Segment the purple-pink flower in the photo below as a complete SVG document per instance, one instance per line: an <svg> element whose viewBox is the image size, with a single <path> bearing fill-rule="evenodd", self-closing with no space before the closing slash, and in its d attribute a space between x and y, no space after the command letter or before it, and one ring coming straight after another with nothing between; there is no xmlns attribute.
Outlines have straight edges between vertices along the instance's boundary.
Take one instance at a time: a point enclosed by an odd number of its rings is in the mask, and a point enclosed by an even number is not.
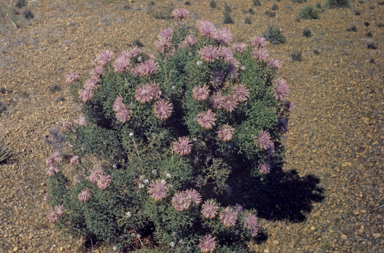
<svg viewBox="0 0 384 253"><path fill-rule="evenodd" d="M76 81L80 79L80 75L73 71L72 71L67 75L66 76L66 80L65 80L67 84L72 84Z"/></svg>
<svg viewBox="0 0 384 253"><path fill-rule="evenodd" d="M113 53L108 50L105 51L99 54L96 58L92 63L95 66L99 65L100 66L105 66L105 64L112 61L113 59Z"/></svg>
<svg viewBox="0 0 384 253"><path fill-rule="evenodd" d="M97 181L97 186L100 190L104 190L105 189L109 186L111 182L110 175L105 175L99 174L99 177Z"/></svg>
<svg viewBox="0 0 384 253"><path fill-rule="evenodd" d="M217 57L224 60L225 62L230 63L234 60L232 51L228 48L224 46L220 46L217 50L216 53Z"/></svg>
<svg viewBox="0 0 384 253"><path fill-rule="evenodd" d="M123 73L123 72L128 70L130 66L130 60L128 57L128 53L124 51L115 59L115 60L113 64L115 74L116 73Z"/></svg>
<svg viewBox="0 0 384 253"><path fill-rule="evenodd" d="M251 39L251 45L256 48L261 48L266 46L268 42L267 41L265 38L256 36L252 38Z"/></svg>
<svg viewBox="0 0 384 253"><path fill-rule="evenodd" d="M212 252L214 251L216 247L215 238L210 234L203 236L200 240L200 242L198 246L200 248L201 252L206 253Z"/></svg>
<svg viewBox="0 0 384 253"><path fill-rule="evenodd" d="M137 77L142 76L149 76L155 74L158 68L158 64L152 59L150 59L142 63L137 65L132 69L132 73Z"/></svg>
<svg viewBox="0 0 384 253"><path fill-rule="evenodd" d="M217 53L217 48L212 45L208 45L210 46L206 46L200 50L198 52L202 60L206 62L210 62L212 63L218 58Z"/></svg>
<svg viewBox="0 0 384 253"><path fill-rule="evenodd" d="M244 225L247 229L251 230L251 236L253 237L257 236L259 228L259 226L258 221L256 216L250 213L248 213L245 217L244 221Z"/></svg>
<svg viewBox="0 0 384 253"><path fill-rule="evenodd" d="M270 148L273 144L274 145L271 139L270 135L267 131L261 130L258 136L254 137L254 139L256 146L258 146L262 149L268 150L266 149Z"/></svg>
<svg viewBox="0 0 384 253"><path fill-rule="evenodd" d="M60 130L63 132L64 132L70 129L73 130L74 128L73 123L70 121L64 120L63 118L62 122L62 126Z"/></svg>
<svg viewBox="0 0 384 253"><path fill-rule="evenodd" d="M218 43L222 45L228 45L232 40L232 35L229 29L223 28L225 29L218 30L215 32L214 33L214 38L216 41Z"/></svg>
<svg viewBox="0 0 384 253"><path fill-rule="evenodd" d="M73 165L78 165L79 163L79 156L76 156L74 154L70 160L70 164Z"/></svg>
<svg viewBox="0 0 384 253"><path fill-rule="evenodd" d="M219 139L221 139L223 141L227 141L231 140L234 133L234 128L227 124L226 124L219 129L218 134Z"/></svg>
<svg viewBox="0 0 384 253"><path fill-rule="evenodd" d="M186 18L186 17L189 13L190 12L185 9L175 9L172 13L174 17L174 19L182 20L182 19Z"/></svg>
<svg viewBox="0 0 384 253"><path fill-rule="evenodd" d="M172 204L175 209L175 210L180 211L180 212L185 210L188 209L191 203L191 200L187 194L187 193L183 191L184 192L179 192L175 194L172 198Z"/></svg>
<svg viewBox="0 0 384 253"><path fill-rule="evenodd" d="M163 120L168 118L172 114L173 106L171 102L167 100L163 99L161 99L155 103L154 108L154 113L156 118Z"/></svg>
<svg viewBox="0 0 384 253"><path fill-rule="evenodd" d="M46 164L48 165L52 165L56 164L59 160L59 152L56 152L52 154L46 159Z"/></svg>
<svg viewBox="0 0 384 253"><path fill-rule="evenodd" d="M243 212L244 212L244 210L242 206L243 205L241 205L237 203L236 204L235 208L237 212L238 214L239 212L239 214Z"/></svg>
<svg viewBox="0 0 384 253"><path fill-rule="evenodd" d="M225 99L221 106L225 111L230 112L234 111L238 103L238 101L234 95L227 95L225 98Z"/></svg>
<svg viewBox="0 0 384 253"><path fill-rule="evenodd" d="M268 58L269 54L267 50L263 48L257 48L259 49L254 49L251 53L254 58L259 61L264 61L266 62Z"/></svg>
<svg viewBox="0 0 384 253"><path fill-rule="evenodd" d="M62 205L59 205L55 207L55 210L51 210L48 215L48 219L49 221L54 223L58 221L62 214L63 214L64 210Z"/></svg>
<svg viewBox="0 0 384 253"><path fill-rule="evenodd" d="M190 144L190 141L188 137L179 137L178 142L173 142L173 149L175 152L176 153L182 155L188 154L191 152L192 144Z"/></svg>
<svg viewBox="0 0 384 253"><path fill-rule="evenodd" d="M80 116L78 120L75 120L74 124L78 126L82 126L86 127L87 126L85 117L84 116Z"/></svg>
<svg viewBox="0 0 384 253"><path fill-rule="evenodd" d="M84 84L84 89L87 90L92 90L97 89L97 84L100 80L100 78L99 77L94 75L95 76L93 76L89 79L86 80Z"/></svg>
<svg viewBox="0 0 384 253"><path fill-rule="evenodd" d="M113 105L113 109L115 112L116 117L120 122L124 123L129 120L132 114L132 110L128 109L128 108L124 103L123 105L123 100L121 96L117 96Z"/></svg>
<svg viewBox="0 0 384 253"><path fill-rule="evenodd" d="M80 202L85 202L92 197L92 194L90 190L88 189L90 188L86 188L84 189L79 193L78 198Z"/></svg>
<svg viewBox="0 0 384 253"><path fill-rule="evenodd" d="M104 74L103 69L103 67L101 66L97 66L91 71L91 75L94 77L98 78L102 75Z"/></svg>
<svg viewBox="0 0 384 253"><path fill-rule="evenodd" d="M240 53L244 51L247 47L248 46L244 43L235 43L237 44L232 44L231 50L232 48L233 53Z"/></svg>
<svg viewBox="0 0 384 253"><path fill-rule="evenodd" d="M220 212L220 219L223 224L227 227L234 226L237 220L237 216L238 216L237 212L232 209L231 207L227 207L227 208Z"/></svg>
<svg viewBox="0 0 384 253"><path fill-rule="evenodd" d="M91 183L93 183L97 182L101 174L102 176L103 172L100 168L96 167L93 168L89 170L91 173L89 177L87 178L89 179Z"/></svg>
<svg viewBox="0 0 384 253"><path fill-rule="evenodd" d="M199 125L205 129L210 129L215 125L216 117L215 119L216 114L211 111L213 110L209 109L207 112L203 112L198 114L197 117L197 121Z"/></svg>
<svg viewBox="0 0 384 253"><path fill-rule="evenodd" d="M161 200L166 197L168 190L165 180L159 180L159 179L154 182L151 183L148 188L148 192L151 198L152 198L157 201L157 200Z"/></svg>
<svg viewBox="0 0 384 253"><path fill-rule="evenodd" d="M197 27L199 31L201 36L212 38L213 37L215 32L216 32L216 28L214 24L210 22L205 20L202 20L197 22Z"/></svg>
<svg viewBox="0 0 384 253"><path fill-rule="evenodd" d="M47 168L47 173L49 177L51 177L55 175L57 173L59 173L59 169L55 166L51 166Z"/></svg>
<svg viewBox="0 0 384 253"><path fill-rule="evenodd" d="M274 85L274 89L275 95L274 93L274 98L282 100L286 98L289 94L289 89L288 84L285 79L284 79L280 78L282 79L277 79Z"/></svg>
<svg viewBox="0 0 384 253"><path fill-rule="evenodd" d="M136 58L142 53L140 49L137 47L135 47L135 48L131 50L128 54L128 58L131 60L134 58Z"/></svg>
<svg viewBox="0 0 384 253"><path fill-rule="evenodd" d="M267 63L267 65L269 65L272 69L277 70L278 70L282 68L282 66L279 60L271 58L270 58Z"/></svg>
<svg viewBox="0 0 384 253"><path fill-rule="evenodd" d="M231 78L236 78L238 75L238 71L240 63L240 61L239 63L234 57L231 62L229 64L227 68L227 77L233 79Z"/></svg>
<svg viewBox="0 0 384 253"><path fill-rule="evenodd" d="M179 49L181 49L187 47L191 47L195 45L197 41L196 37L190 35L188 36L187 36L183 42L179 45Z"/></svg>
<svg viewBox="0 0 384 253"><path fill-rule="evenodd" d="M202 213L205 218L209 218L210 219L214 218L217 213L217 212L219 208L215 201L212 199L205 201L203 205L202 206Z"/></svg>
<svg viewBox="0 0 384 253"><path fill-rule="evenodd" d="M137 101L141 103L145 103L151 101L153 98L152 88L150 84L146 84L144 85L140 85L137 89L136 87L135 93L135 97Z"/></svg>
<svg viewBox="0 0 384 253"><path fill-rule="evenodd" d="M201 203L202 199L202 198L201 194L194 189L188 189L190 190L186 190L185 192L190 199L191 199L192 203L194 203L194 205L199 205Z"/></svg>
<svg viewBox="0 0 384 253"><path fill-rule="evenodd" d="M242 102L246 101L249 96L249 90L246 86L242 84L237 84L239 85L234 86L232 90L233 95L237 101Z"/></svg>
<svg viewBox="0 0 384 253"><path fill-rule="evenodd" d="M92 89L86 89L82 90L79 90L79 96L83 101L85 103L89 100L94 97L94 91L93 93Z"/></svg>
<svg viewBox="0 0 384 253"><path fill-rule="evenodd" d="M205 84L202 86L198 86L194 87L193 91L192 91L194 99L198 101L202 101L207 99L209 96L209 88Z"/></svg>
<svg viewBox="0 0 384 253"><path fill-rule="evenodd" d="M210 100L211 104L214 109L221 109L225 101L226 97L221 94L221 92L218 92L212 95Z"/></svg>
<svg viewBox="0 0 384 253"><path fill-rule="evenodd" d="M260 174L265 175L270 173L271 167L270 163L268 161L260 163L258 167Z"/></svg>

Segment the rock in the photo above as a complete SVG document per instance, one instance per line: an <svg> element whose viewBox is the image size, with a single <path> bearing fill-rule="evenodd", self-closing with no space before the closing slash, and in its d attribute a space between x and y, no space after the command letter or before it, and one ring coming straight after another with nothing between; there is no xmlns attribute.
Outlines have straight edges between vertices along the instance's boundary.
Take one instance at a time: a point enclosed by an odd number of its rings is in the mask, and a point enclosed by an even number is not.
<svg viewBox="0 0 384 253"><path fill-rule="evenodd" d="M376 238L382 237L381 236L381 234L379 233L373 233L373 237Z"/></svg>
<svg viewBox="0 0 384 253"><path fill-rule="evenodd" d="M348 237L344 234L342 234L341 237L341 239L346 240L347 238Z"/></svg>
<svg viewBox="0 0 384 253"><path fill-rule="evenodd" d="M309 228L313 231L316 230L315 226L311 226L311 228Z"/></svg>

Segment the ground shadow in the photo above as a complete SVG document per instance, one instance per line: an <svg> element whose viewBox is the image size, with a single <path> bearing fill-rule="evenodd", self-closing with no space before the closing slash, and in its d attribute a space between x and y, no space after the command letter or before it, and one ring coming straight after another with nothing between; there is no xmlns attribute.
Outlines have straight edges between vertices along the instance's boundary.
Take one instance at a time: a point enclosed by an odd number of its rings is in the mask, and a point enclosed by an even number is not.
<svg viewBox="0 0 384 253"><path fill-rule="evenodd" d="M287 220L291 222L303 222L305 219L305 214L312 210L314 202L320 202L324 199L323 190L319 185L320 180L314 176L310 175L301 178L296 171L292 170L285 172L279 167L274 167L268 175L262 181L258 178L249 177L241 180L237 185L233 187L233 193L230 199L232 205L238 203L247 209L256 209L258 213L258 217L269 220Z"/></svg>

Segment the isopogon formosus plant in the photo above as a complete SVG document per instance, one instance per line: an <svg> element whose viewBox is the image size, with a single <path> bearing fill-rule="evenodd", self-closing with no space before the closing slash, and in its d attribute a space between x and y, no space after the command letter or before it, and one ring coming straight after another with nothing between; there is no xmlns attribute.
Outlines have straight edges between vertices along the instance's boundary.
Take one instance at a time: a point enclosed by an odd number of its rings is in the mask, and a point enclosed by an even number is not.
<svg viewBox="0 0 384 253"><path fill-rule="evenodd" d="M277 71L281 66L278 60L270 58L265 48L267 41L261 37L252 38L249 45L242 43L232 43L232 33L227 29L217 29L215 25L207 21L198 21L196 33L184 21L189 11L178 9L172 13L176 21L173 27L160 32L156 44L157 56L150 55L137 48L130 51L122 51L115 59L110 51L101 52L92 63L94 67L89 78L83 82L75 71L66 76L74 101L82 105L82 115L75 122L63 121L61 129L73 147L73 155L69 162L76 176L70 179L64 170L58 153L52 154L46 161L49 180L49 194L46 201L53 207L47 218L59 229L74 234L81 234L95 240L112 242L117 250L143 246L144 238L150 238L166 252L247 252L247 242L260 234L256 210L243 208L248 203L236 203L236 196L231 195L231 189L244 178L251 176L263 178L282 158L281 134L288 130L287 119L288 113L293 110L293 104L286 99L289 93L288 83L282 78L275 78ZM107 161L108 166L90 163L89 156ZM226 204L228 198L232 198L232 205Z"/></svg>

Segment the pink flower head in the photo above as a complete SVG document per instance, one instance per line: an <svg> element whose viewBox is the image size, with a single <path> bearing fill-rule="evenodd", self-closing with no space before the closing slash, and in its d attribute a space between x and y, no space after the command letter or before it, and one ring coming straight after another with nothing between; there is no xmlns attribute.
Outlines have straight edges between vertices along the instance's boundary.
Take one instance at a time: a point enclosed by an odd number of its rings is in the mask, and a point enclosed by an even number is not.
<svg viewBox="0 0 384 253"><path fill-rule="evenodd" d="M56 164L59 160L59 152L56 152L52 154L46 159L46 164L48 165L52 165Z"/></svg>
<svg viewBox="0 0 384 253"><path fill-rule="evenodd" d="M159 52L164 52L169 49L171 48L172 44L171 45L171 40L169 39L164 38L160 38L159 40L155 42L156 46L156 50L161 51Z"/></svg>
<svg viewBox="0 0 384 253"><path fill-rule="evenodd" d="M233 95L237 101L242 102L246 101L249 96L249 90L246 86L242 84L237 84L239 85L234 86L232 90Z"/></svg>
<svg viewBox="0 0 384 253"><path fill-rule="evenodd" d="M192 144L190 144L190 141L188 137L179 137L178 142L173 142L173 149L175 152L176 153L182 155L188 154L191 152Z"/></svg>
<svg viewBox="0 0 384 253"><path fill-rule="evenodd" d="M63 206L61 205L59 205L55 207L55 212L59 217L63 214L64 210Z"/></svg>
<svg viewBox="0 0 384 253"><path fill-rule="evenodd" d="M172 204L175 209L175 210L180 211L180 212L185 210L188 209L191 203L191 200L185 192L177 192L172 198Z"/></svg>
<svg viewBox="0 0 384 253"><path fill-rule="evenodd" d="M225 101L226 97L221 94L221 92L218 92L216 93L211 96L211 101L210 99L211 104L214 109L221 109Z"/></svg>
<svg viewBox="0 0 384 253"><path fill-rule="evenodd" d="M187 47L191 47L195 45L197 41L196 37L190 35L188 36L187 36L183 42L179 45L179 49L181 49Z"/></svg>
<svg viewBox="0 0 384 253"><path fill-rule="evenodd" d="M224 60L225 62L230 63L234 60L232 51L228 48L224 46L220 46L217 50L216 54L217 56L218 57Z"/></svg>
<svg viewBox="0 0 384 253"><path fill-rule="evenodd" d="M77 184L81 182L81 179L82 175L78 174L79 175L75 175L73 178L75 183Z"/></svg>
<svg viewBox="0 0 384 253"><path fill-rule="evenodd" d="M113 64L115 74L116 73L122 73L127 70L128 70L130 66L130 62L129 58L124 55L122 56L122 52L115 60Z"/></svg>
<svg viewBox="0 0 384 253"><path fill-rule="evenodd" d="M91 190L90 192L89 188L86 188L80 192L78 196L79 201L81 202L85 202L92 197Z"/></svg>
<svg viewBox="0 0 384 253"><path fill-rule="evenodd" d="M232 35L229 29L223 28L225 29L217 30L214 34L214 38L216 41L218 43L222 45L228 45L232 40Z"/></svg>
<svg viewBox="0 0 384 253"><path fill-rule="evenodd" d="M266 46L268 42L265 38L256 36L252 38L251 39L251 45L256 48L262 48Z"/></svg>
<svg viewBox="0 0 384 253"><path fill-rule="evenodd" d="M70 164L73 165L78 165L79 163L79 156L76 156L74 154L70 160Z"/></svg>
<svg viewBox="0 0 384 253"><path fill-rule="evenodd" d="M47 168L47 173L49 177L51 177L55 175L57 173L59 173L59 169L55 166L49 166L51 167Z"/></svg>
<svg viewBox="0 0 384 253"><path fill-rule="evenodd" d="M74 128L73 123L70 121L64 120L63 118L62 122L62 126L60 130L63 132L64 132L70 129L73 130Z"/></svg>
<svg viewBox="0 0 384 253"><path fill-rule="evenodd" d="M91 71L91 75L97 77L99 77L104 74L103 67L101 66L97 66Z"/></svg>
<svg viewBox="0 0 384 253"><path fill-rule="evenodd" d="M85 126L85 127L87 126L85 117L84 116L80 116L79 119L74 122L77 126Z"/></svg>
<svg viewBox="0 0 384 253"><path fill-rule="evenodd" d="M260 61L264 61L266 62L268 58L269 54L267 50L263 48L258 48L260 49L254 49L251 53L256 60Z"/></svg>
<svg viewBox="0 0 384 253"><path fill-rule="evenodd" d="M128 53L128 57L131 61L133 58L136 58L142 53L140 49L137 47L136 47Z"/></svg>
<svg viewBox="0 0 384 253"><path fill-rule="evenodd" d="M89 100L94 97L94 91L93 93L92 89L87 88L83 90L79 90L79 96L83 101L85 103Z"/></svg>
<svg viewBox="0 0 384 253"><path fill-rule="evenodd" d="M197 22L197 27L199 31L201 36L212 38L213 37L215 32L216 32L216 28L214 24L210 22L205 20L202 20Z"/></svg>
<svg viewBox="0 0 384 253"><path fill-rule="evenodd" d="M207 253L212 252L214 251L216 247L215 238L210 234L203 236L200 240L200 242L198 246L203 253Z"/></svg>
<svg viewBox="0 0 384 253"><path fill-rule="evenodd" d="M231 62L229 64L227 68L227 74L228 78L236 78L238 75L238 71L240 63L234 58L233 58Z"/></svg>
<svg viewBox="0 0 384 253"><path fill-rule="evenodd" d="M56 205L54 212L52 209L49 213L48 216L48 220L53 223L57 222L61 216L64 211L63 207L62 205L58 205L57 207Z"/></svg>
<svg viewBox="0 0 384 253"><path fill-rule="evenodd" d="M159 32L158 38L161 39L161 38L168 39L172 39L173 30L172 28L168 28L168 29L163 30Z"/></svg>
<svg viewBox="0 0 384 253"><path fill-rule="evenodd" d="M146 85L142 85L137 88L136 88L135 92L135 96L136 100L140 102L141 103L145 103L151 101L153 98L152 89L150 85L148 84L144 84Z"/></svg>
<svg viewBox="0 0 384 253"><path fill-rule="evenodd" d="M205 129L210 129L215 125L216 117L215 119L216 114L211 111L213 110L209 109L207 112L203 112L198 114L197 117L197 121L199 125Z"/></svg>
<svg viewBox="0 0 384 253"><path fill-rule="evenodd" d="M201 203L202 199L202 198L201 194L194 189L190 189L185 191L187 195L194 204L195 205L199 205Z"/></svg>
<svg viewBox="0 0 384 253"><path fill-rule="evenodd" d="M238 213L240 213L244 212L244 210L242 206L243 205L241 205L237 203L236 204L235 208Z"/></svg>
<svg viewBox="0 0 384 253"><path fill-rule="evenodd" d="M158 64L152 59L150 59L145 62L137 65L132 69L133 74L137 77L142 76L149 76L155 74L158 68Z"/></svg>
<svg viewBox="0 0 384 253"><path fill-rule="evenodd" d="M104 190L105 189L109 186L111 182L110 175L105 175L105 176L101 174L99 174L99 179L97 181L97 186L100 190Z"/></svg>
<svg viewBox="0 0 384 253"><path fill-rule="evenodd" d="M132 114L132 110L128 109L129 108L125 105L122 105L122 106L119 111L115 112L115 114L116 118L119 122L124 123L129 120Z"/></svg>
<svg viewBox="0 0 384 253"><path fill-rule="evenodd" d="M282 68L282 66L279 60L271 58L270 58L267 63L267 65L269 65L272 69L277 70L278 70Z"/></svg>
<svg viewBox="0 0 384 253"><path fill-rule="evenodd" d="M172 113L173 107L172 103L167 100L163 99L161 99L155 103L154 108L154 113L156 118L163 120L169 118Z"/></svg>
<svg viewBox="0 0 384 253"><path fill-rule="evenodd" d="M65 80L67 84L72 84L76 81L80 79L80 75L73 71L71 71L67 76L66 74L66 78Z"/></svg>
<svg viewBox="0 0 384 253"><path fill-rule="evenodd" d="M238 215L236 211L229 207L227 207L227 208L220 212L220 219L223 224L227 227L234 226L236 222L237 218Z"/></svg>
<svg viewBox="0 0 384 253"><path fill-rule="evenodd" d="M100 66L105 66L105 64L112 61L113 59L113 53L108 50L105 51L99 54L93 62L94 67L95 66L99 65Z"/></svg>
<svg viewBox="0 0 384 253"><path fill-rule="evenodd" d="M283 105L284 110L288 112L293 112L295 108L295 105L291 102L287 100L285 101L284 101L282 105Z"/></svg>
<svg viewBox="0 0 384 253"><path fill-rule="evenodd" d="M245 218L244 223L244 225L247 229L251 230L251 236L253 237L257 236L259 227L258 221L256 216L252 214L249 213Z"/></svg>
<svg viewBox="0 0 384 253"><path fill-rule="evenodd" d="M234 128L227 124L220 128L220 130L218 132L218 137L223 141L227 141L231 140L234 133Z"/></svg>
<svg viewBox="0 0 384 253"><path fill-rule="evenodd" d="M174 19L178 19L181 20L185 18L189 13L190 12L185 9L175 9L172 13L174 17Z"/></svg>
<svg viewBox="0 0 384 253"><path fill-rule="evenodd" d="M92 90L97 89L97 84L99 81L100 80L99 77L95 76L90 77L92 78L86 80L84 84L84 88L87 90L88 88L88 90Z"/></svg>
<svg viewBox="0 0 384 253"><path fill-rule="evenodd" d="M238 103L236 97L233 95L229 95L227 96L226 96L224 101L222 105L222 107L225 111L230 112L234 111L234 110L236 107Z"/></svg>
<svg viewBox="0 0 384 253"><path fill-rule="evenodd" d="M217 53L217 48L216 48L212 45L208 45L210 46L206 46L197 52L199 53L202 60L206 62L210 62L212 63L218 58Z"/></svg>
<svg viewBox="0 0 384 253"><path fill-rule="evenodd" d="M207 99L209 95L209 88L204 83L204 86L198 86L194 87L193 91L192 91L194 99L198 101L202 101Z"/></svg>
<svg viewBox="0 0 384 253"><path fill-rule="evenodd" d="M235 43L237 44L233 44L231 48L234 54L235 53L240 53L244 51L247 47L248 46L244 43Z"/></svg>
<svg viewBox="0 0 384 253"><path fill-rule="evenodd" d="M168 188L166 184L165 180L159 180L159 179L154 182L151 183L148 188L148 192L151 198L152 198L157 201L157 200L161 200L165 198L166 198L167 192L168 192Z"/></svg>
<svg viewBox="0 0 384 253"><path fill-rule="evenodd" d="M119 112L124 105L123 103L123 99L120 95L118 96L117 96L114 102L113 107L113 111L117 112L118 110Z"/></svg>
<svg viewBox="0 0 384 253"><path fill-rule="evenodd" d="M210 219L214 218L217 213L217 212L219 208L215 201L211 199L206 201L205 202L202 206L202 213L205 218L209 218Z"/></svg>
<svg viewBox="0 0 384 253"><path fill-rule="evenodd" d="M210 77L210 81L214 87L218 87L221 83L222 84L224 78L224 74L223 71L213 71Z"/></svg>
<svg viewBox="0 0 384 253"><path fill-rule="evenodd" d="M257 137L254 138L256 146L258 146L262 149L264 149L266 150L272 146L270 145L274 145L271 139L270 134L266 131L262 130Z"/></svg>
<svg viewBox="0 0 384 253"><path fill-rule="evenodd" d="M154 82L155 83L150 84L150 91L152 98L156 100L157 99L161 96L162 92L161 91L158 83Z"/></svg>
<svg viewBox="0 0 384 253"><path fill-rule="evenodd" d="M258 167L260 174L265 175L270 173L271 167L271 166L269 162L263 162L261 163L260 163Z"/></svg>
<svg viewBox="0 0 384 253"><path fill-rule="evenodd" d="M274 93L274 98L282 100L287 96L289 95L289 89L288 84L285 79L280 78L282 79L277 79L275 85L274 84L274 89L275 95Z"/></svg>
<svg viewBox="0 0 384 253"><path fill-rule="evenodd" d="M101 174L102 176L103 172L100 168L96 167L95 167L91 169L90 170L91 174L90 175L88 178L92 184L93 183L94 183L98 181Z"/></svg>

